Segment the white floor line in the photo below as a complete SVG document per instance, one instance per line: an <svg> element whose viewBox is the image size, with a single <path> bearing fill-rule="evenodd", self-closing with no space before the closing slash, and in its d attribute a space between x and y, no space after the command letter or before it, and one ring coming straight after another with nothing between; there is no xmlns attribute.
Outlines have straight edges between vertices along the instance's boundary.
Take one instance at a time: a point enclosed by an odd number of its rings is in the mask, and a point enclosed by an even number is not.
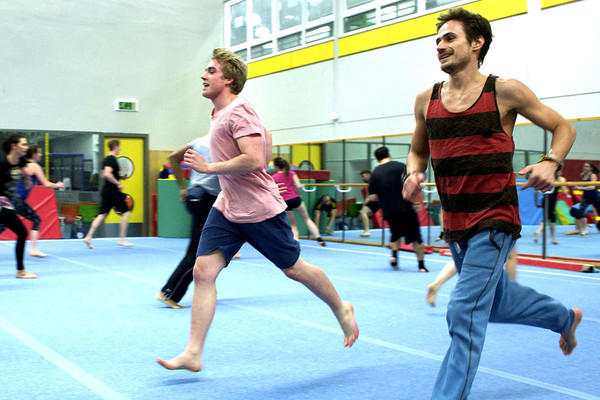
<svg viewBox="0 0 600 400"><path fill-rule="evenodd" d="M513 374L485 367L480 366L478 370L485 373L538 387L559 393L586 400L600 400L600 397L562 387ZM335 334L342 335L338 329L334 329L326 326L294 318L253 307L241 306L232 303L228 301L223 301L223 303L236 308L254 312L264 315L298 324L304 326ZM377 339L363 335L360 336L359 340L380 346L419 356L441 362L444 357ZM153 285L160 285L159 283L139 278L135 276L121 273L70 259L57 257L63 261L112 274L118 275ZM256 265L256 264L246 261L239 260L238 262ZM3 320L0 316L0 326L4 327ZM337 277L334 279L344 279L349 280L351 279ZM356 281L360 283L366 283L362 281ZM111 397L118 400L123 397L118 398ZM343 251L345 249L335 249ZM359 251L349 251L359 253ZM7 320L6 324L11 324Z"/></svg>
<svg viewBox="0 0 600 400"><path fill-rule="evenodd" d="M126 400L128 398L114 390L79 367L75 364L40 342L2 317L0 317L0 327L24 344L79 382L103 399L110 400Z"/></svg>
<svg viewBox="0 0 600 400"><path fill-rule="evenodd" d="M552 384L501 371L494 369L480 366L477 370L488 374L537 387L547 390L571 396L576 398L588 400L600 400L600 397ZM229 301L222 302L231 307L260 314L271 317L327 332L343 336L339 329L333 329L326 326L279 314L253 307L241 306ZM443 356L438 355L404 346L373 338L363 335L359 335L359 341L368 343L436 361L442 362Z"/></svg>

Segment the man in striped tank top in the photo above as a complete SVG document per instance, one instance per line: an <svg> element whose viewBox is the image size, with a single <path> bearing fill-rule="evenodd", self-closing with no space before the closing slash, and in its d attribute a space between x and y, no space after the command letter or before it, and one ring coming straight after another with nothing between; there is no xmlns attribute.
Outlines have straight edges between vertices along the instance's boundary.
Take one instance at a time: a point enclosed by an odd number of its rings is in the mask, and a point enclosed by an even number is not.
<svg viewBox="0 0 600 400"><path fill-rule="evenodd" d="M483 17L457 7L438 17L436 44L441 69L449 75L448 82L438 83L417 95L415 106L416 125L407 164L408 175L403 194L407 200L415 200L425 178L424 173L430 156L443 209L444 239L448 241L459 276L448 305L447 318L451 342L435 382L432 399L467 399L481 356L488 322L516 323L550 329L560 334L559 345L565 355L571 354L577 343L574 331L582 318L581 310L567 308L559 301L509 280L502 266L520 234L518 198L512 163L514 148L512 133L518 113L553 134L551 151L536 164L525 167L519 174L530 175L523 188L531 187L542 192L550 190L553 186L556 172L573 144L576 134L574 127L555 111L541 103L530 89L517 80L485 76L479 70L492 39L491 24Z"/></svg>

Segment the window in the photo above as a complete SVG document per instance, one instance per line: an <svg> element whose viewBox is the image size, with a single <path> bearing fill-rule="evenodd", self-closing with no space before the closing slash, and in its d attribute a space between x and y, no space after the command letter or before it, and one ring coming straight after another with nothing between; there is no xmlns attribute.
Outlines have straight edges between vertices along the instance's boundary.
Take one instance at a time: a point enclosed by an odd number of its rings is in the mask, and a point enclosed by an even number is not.
<svg viewBox="0 0 600 400"><path fill-rule="evenodd" d="M460 1L461 0L427 0L426 3L426 8L427 10L438 7L453 3Z"/></svg>
<svg viewBox="0 0 600 400"><path fill-rule="evenodd" d="M352 8L365 4L372 2L374 0L346 0L346 8L348 9Z"/></svg>
<svg viewBox="0 0 600 400"><path fill-rule="evenodd" d="M367 11L344 18L344 33L350 32L356 30L375 25L376 23L376 10L372 9Z"/></svg>
<svg viewBox="0 0 600 400"><path fill-rule="evenodd" d="M230 21L229 23L230 27L230 45L233 46L241 44L247 41L246 11L246 0L244 0L230 6Z"/></svg>
<svg viewBox="0 0 600 400"><path fill-rule="evenodd" d="M271 8L272 4L271 0L253 0L252 5L252 19L251 17L252 25L253 39L268 38L272 33L272 17Z"/></svg>
<svg viewBox="0 0 600 400"><path fill-rule="evenodd" d="M416 0L404 0L381 7L381 21L385 22L418 12L417 10Z"/></svg>
<svg viewBox="0 0 600 400"><path fill-rule="evenodd" d="M333 0L308 0L308 21L313 21L329 15L333 15Z"/></svg>
<svg viewBox="0 0 600 400"><path fill-rule="evenodd" d="M280 38L277 41L277 46L278 50L286 50L291 48L300 46L302 43L302 36L301 32L296 32L296 33Z"/></svg>
<svg viewBox="0 0 600 400"><path fill-rule="evenodd" d="M272 54L273 50L273 44L272 42L268 42L259 45L253 46L251 48L251 58L253 59L263 57L263 56Z"/></svg>
<svg viewBox="0 0 600 400"><path fill-rule="evenodd" d="M278 0L279 6L279 24L280 30L284 30L290 28L300 25L302 22L302 0Z"/></svg>
<svg viewBox="0 0 600 400"><path fill-rule="evenodd" d="M328 38L333 37L334 33L333 28L333 22L327 24L316 27L311 29L307 29L306 34L306 42L308 43Z"/></svg>

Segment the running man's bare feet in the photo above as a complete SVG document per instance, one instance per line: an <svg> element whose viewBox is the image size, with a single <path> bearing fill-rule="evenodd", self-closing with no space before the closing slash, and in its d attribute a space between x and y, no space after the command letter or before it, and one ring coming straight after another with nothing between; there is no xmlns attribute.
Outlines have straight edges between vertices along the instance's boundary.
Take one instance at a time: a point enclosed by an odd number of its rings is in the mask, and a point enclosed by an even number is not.
<svg viewBox="0 0 600 400"><path fill-rule="evenodd" d="M440 286L435 283L428 284L428 288L426 296L426 301L433 307L435 307L435 302L438 290L439 290Z"/></svg>
<svg viewBox="0 0 600 400"><path fill-rule="evenodd" d="M201 360L196 360L195 357L190 356L183 354L171 360L165 360L158 358L156 360L159 364L165 368L170 370L185 369L194 372L198 372L202 369L202 365Z"/></svg>
<svg viewBox="0 0 600 400"><path fill-rule="evenodd" d="M33 252L33 251L29 254L34 257L43 258L47 257L47 254L42 253L38 251Z"/></svg>
<svg viewBox="0 0 600 400"><path fill-rule="evenodd" d="M84 238L83 241L90 249L94 249L95 248L92 244L91 238Z"/></svg>
<svg viewBox="0 0 600 400"><path fill-rule="evenodd" d="M370 237L370 232L364 232L360 234L359 237Z"/></svg>
<svg viewBox="0 0 600 400"><path fill-rule="evenodd" d="M356 322L354 315L354 311L353 306L350 302L343 302L342 311L341 315L336 315L336 316L345 336L344 343L344 347L351 347L357 339L359 335L359 329Z"/></svg>
<svg viewBox="0 0 600 400"><path fill-rule="evenodd" d="M134 245L126 241L119 241L119 243L117 243L121 246L127 247L131 247Z"/></svg>
<svg viewBox="0 0 600 400"><path fill-rule="evenodd" d="M588 233L587 229L583 231L579 234L582 236L584 236L588 235Z"/></svg>
<svg viewBox="0 0 600 400"><path fill-rule="evenodd" d="M565 232L565 235L571 235L580 234L580 230L578 229L574 229L576 230L572 230Z"/></svg>
<svg viewBox="0 0 600 400"><path fill-rule="evenodd" d="M162 291L159 291L155 297L158 300L162 302L168 306L169 307L174 309L178 309L187 308L184 306L182 306L173 300L165 298L165 297Z"/></svg>
<svg viewBox="0 0 600 400"><path fill-rule="evenodd" d="M577 327L582 319L582 313L580 309L575 308L573 310L575 314L575 318L570 330L566 333L561 335L559 341L559 345L564 355L570 355L574 349L577 345L577 341L575 333Z"/></svg>
<svg viewBox="0 0 600 400"><path fill-rule="evenodd" d="M541 233L541 231L536 231L534 234L534 240L533 238L534 243L537 243L538 241L538 239Z"/></svg>
<svg viewBox="0 0 600 400"><path fill-rule="evenodd" d="M16 274L16 278L21 279L33 279L38 278L39 275L34 273L31 273L23 269L24 270L17 270Z"/></svg>

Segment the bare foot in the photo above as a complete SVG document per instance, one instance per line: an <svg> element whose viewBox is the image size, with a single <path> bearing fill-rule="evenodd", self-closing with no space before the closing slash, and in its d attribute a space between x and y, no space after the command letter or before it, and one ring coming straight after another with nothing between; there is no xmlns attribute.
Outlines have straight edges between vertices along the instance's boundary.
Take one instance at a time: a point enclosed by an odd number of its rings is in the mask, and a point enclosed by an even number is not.
<svg viewBox="0 0 600 400"><path fill-rule="evenodd" d="M574 349L577 345L577 341L575 333L577 327L582 319L582 313L580 309L575 308L573 310L575 314L575 318L570 330L566 333L561 335L559 341L559 345L564 355L570 355Z"/></svg>
<svg viewBox="0 0 600 400"><path fill-rule="evenodd" d="M534 243L537 243L538 241L538 239L541 233L540 231L536 231L534 234L534 240L533 238Z"/></svg>
<svg viewBox="0 0 600 400"><path fill-rule="evenodd" d="M559 244L559 243L560 242L555 239L553 239L552 242L552 244L556 245Z"/></svg>
<svg viewBox="0 0 600 400"><path fill-rule="evenodd" d="M38 251L33 252L33 250L30 254L31 256L36 257L43 258L47 257L47 254L42 253Z"/></svg>
<svg viewBox="0 0 600 400"><path fill-rule="evenodd" d="M119 241L119 243L117 243L121 246L127 247L131 247L134 245L126 241Z"/></svg>
<svg viewBox="0 0 600 400"><path fill-rule="evenodd" d="M337 319L341 326L345 336L344 345L346 347L351 347L357 339L359 335L359 329L356 322L354 315L354 311L353 306L350 302L343 302L342 311L341 315L336 315Z"/></svg>
<svg viewBox="0 0 600 400"><path fill-rule="evenodd" d="M202 369L202 365L201 361L197 361L192 356L181 355L171 360L165 360L158 358L156 360L160 365L169 370L186 369L193 372L198 372Z"/></svg>
<svg viewBox="0 0 600 400"><path fill-rule="evenodd" d="M579 234L582 236L588 235L588 231L586 230L583 231Z"/></svg>
<svg viewBox="0 0 600 400"><path fill-rule="evenodd" d="M581 233L579 229L574 229L576 230L572 230L565 232L565 235L573 235Z"/></svg>
<svg viewBox="0 0 600 400"><path fill-rule="evenodd" d="M435 307L435 302L437 294L438 291L440 287L436 284L432 283L428 285L428 288L426 296L426 301L433 307Z"/></svg>
<svg viewBox="0 0 600 400"><path fill-rule="evenodd" d="M39 275L34 273L31 273L25 270L17 270L16 274L16 278L21 279L33 279L38 278Z"/></svg>
<svg viewBox="0 0 600 400"><path fill-rule="evenodd" d="M361 234L360 233L359 237L370 237L370 232L365 232Z"/></svg>
<svg viewBox="0 0 600 400"><path fill-rule="evenodd" d="M87 245L90 249L94 249L95 248L92 244L91 238L85 238L84 237L83 242L87 244Z"/></svg>
<svg viewBox="0 0 600 400"><path fill-rule="evenodd" d="M160 301L167 305L169 307L174 309L178 309L187 308L185 307L180 305L176 302L173 300L165 298L161 290L160 293L159 291L155 297L155 298Z"/></svg>

